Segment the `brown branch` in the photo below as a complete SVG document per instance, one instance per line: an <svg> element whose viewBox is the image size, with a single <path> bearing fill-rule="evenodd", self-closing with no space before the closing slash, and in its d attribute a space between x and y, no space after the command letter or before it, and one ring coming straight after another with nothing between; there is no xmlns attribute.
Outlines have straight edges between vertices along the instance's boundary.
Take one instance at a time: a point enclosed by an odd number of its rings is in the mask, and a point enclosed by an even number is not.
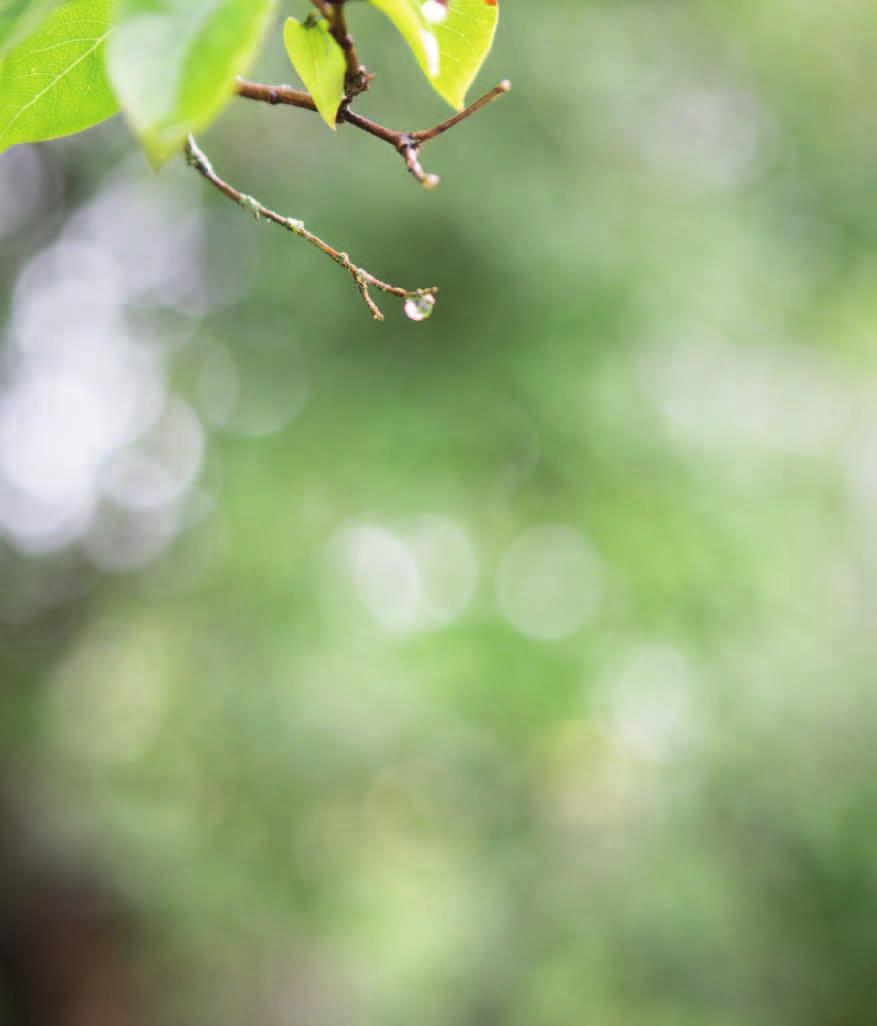
<svg viewBox="0 0 877 1026"><path fill-rule="evenodd" d="M421 145L443 134L479 111L497 98L511 91L512 86L510 80L504 80L491 90L468 106L462 111L444 121L430 129L409 133L412 139Z"/></svg>
<svg viewBox="0 0 877 1026"><path fill-rule="evenodd" d="M336 124L350 124L392 146L402 157L408 170L424 187L433 188L440 183L439 177L424 170L419 157L423 146L462 122L511 89L511 82L503 81L462 111L429 129L412 132L394 130L353 111L350 105L357 96L368 88L372 77L359 60L354 40L348 31L344 8L347 0L312 0L312 4L328 24L331 33L346 57L345 96L336 115ZM349 273L374 319L383 321L383 314L371 297L370 287L405 300L405 313L414 320L426 320L434 307L437 288L408 290L383 282L352 262L346 253L339 252L307 229L301 221L280 215L227 183L214 170L209 160L190 134L185 145L186 159L209 184L259 220L266 220L296 234L317 248ZM274 106L285 105L317 112L317 105L309 93L286 85L275 86L252 82L238 78L236 85L237 94L244 98Z"/></svg>
<svg viewBox="0 0 877 1026"><path fill-rule="evenodd" d="M425 319L424 310L431 311L438 291L436 287L409 290L388 284L352 262L347 253L339 252L306 228L300 220L285 217L266 207L254 198L239 191L220 177L193 137L189 134L185 146L186 160L207 182L258 220L263 220L277 225L304 239L326 255L350 274L364 302L375 320L381 321L385 318L370 294L370 287L413 303L412 319Z"/></svg>
<svg viewBox="0 0 877 1026"><path fill-rule="evenodd" d="M423 145L436 138L467 119L499 97L510 91L511 83L505 80L457 114L432 128L413 132L407 132L390 129L350 109L345 102L338 113L338 124L347 123L393 146L403 158L409 171L425 188L435 188L440 182L439 176L425 172L420 162L420 151ZM316 112L316 105L309 93L285 85L273 86L237 79L237 95L244 98L274 105L287 105ZM313 0L319 8L323 0Z"/></svg>
<svg viewBox="0 0 877 1026"><path fill-rule="evenodd" d="M313 4L328 23L330 33L344 53L346 64L345 87L347 96L345 101L348 105L356 96L368 89L373 76L369 75L364 65L360 62L354 40L348 29L344 9L345 0L312 0Z"/></svg>
<svg viewBox="0 0 877 1026"><path fill-rule="evenodd" d="M348 29L345 13L344 4L345 0L336 0L331 5L331 13L329 19L330 32L344 53L347 66L345 82L348 103L361 93L368 89L371 81L371 77L364 66L360 61L354 39Z"/></svg>

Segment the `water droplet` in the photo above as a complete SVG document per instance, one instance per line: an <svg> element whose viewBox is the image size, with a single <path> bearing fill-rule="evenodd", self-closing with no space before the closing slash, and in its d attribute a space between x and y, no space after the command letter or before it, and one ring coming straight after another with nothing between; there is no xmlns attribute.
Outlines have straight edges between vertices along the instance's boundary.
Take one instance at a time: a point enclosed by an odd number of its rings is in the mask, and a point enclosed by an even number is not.
<svg viewBox="0 0 877 1026"><path fill-rule="evenodd" d="M429 318L433 313L436 303L435 296L430 293L409 297L406 301L404 307L405 315L411 320L417 322L422 322Z"/></svg>

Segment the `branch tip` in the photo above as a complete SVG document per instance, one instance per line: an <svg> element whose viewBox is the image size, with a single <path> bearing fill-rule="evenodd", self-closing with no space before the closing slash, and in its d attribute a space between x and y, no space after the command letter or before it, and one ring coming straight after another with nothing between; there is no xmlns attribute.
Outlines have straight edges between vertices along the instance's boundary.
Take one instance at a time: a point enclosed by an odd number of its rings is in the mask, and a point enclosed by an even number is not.
<svg viewBox="0 0 877 1026"><path fill-rule="evenodd" d="M349 124L393 146L403 158L409 171L422 186L431 190L439 185L439 178L424 171L419 159L419 152L422 146L469 118L499 97L509 92L512 87L510 80L503 80L497 86L452 117L429 129L410 132L391 129L351 109L352 94L347 96L339 109L337 119L338 124ZM284 85L274 86L257 83L238 78L236 85L237 94L241 97L274 105L287 105L316 112L316 105L312 97L307 92ZM316 6L321 7L321 1L314 0Z"/></svg>
<svg viewBox="0 0 877 1026"><path fill-rule="evenodd" d="M214 169L209 159L200 148L193 136L189 134L184 147L186 160L208 183L247 212L257 220L264 220L282 227L303 239L318 249L350 274L373 319L377 321L384 321L384 315L370 294L370 287L406 301L418 301L427 296L432 298L430 309L435 303L434 297L438 290L436 287L410 290L384 282L353 262L347 253L338 251L305 227L303 221L279 214L265 206L255 198L238 190L220 177Z"/></svg>

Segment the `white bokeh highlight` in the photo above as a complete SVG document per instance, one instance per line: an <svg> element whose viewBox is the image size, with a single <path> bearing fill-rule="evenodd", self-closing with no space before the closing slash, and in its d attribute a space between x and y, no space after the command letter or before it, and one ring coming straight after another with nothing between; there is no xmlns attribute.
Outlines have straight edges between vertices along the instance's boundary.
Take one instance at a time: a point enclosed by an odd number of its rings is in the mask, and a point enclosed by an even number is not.
<svg viewBox="0 0 877 1026"><path fill-rule="evenodd" d="M465 614L475 595L478 578L478 560L473 546L464 528L448 517L429 514L392 526L364 523L347 526L333 539L343 572L359 602L376 625L388 633L398 635L447 626Z"/></svg>
<svg viewBox="0 0 877 1026"><path fill-rule="evenodd" d="M19 553L50 556L74 547L101 571L135 570L162 552L188 523L187 505L195 493L206 455L206 435L198 415L169 385L168 363L176 346L187 341L211 305L201 210L174 188L173 173L156 180L137 158L110 172L93 197L73 212L52 239L21 270L13 287L0 368L0 535ZM46 198L53 176L39 150L23 148L5 156L0 169L0 186L15 172L9 188L25 213ZM0 190L0 237L20 223L6 190ZM174 330L156 331L149 317L173 318Z"/></svg>
<svg viewBox="0 0 877 1026"><path fill-rule="evenodd" d="M697 691L698 679L688 659L676 648L668 644L652 643L638 646L626 653L620 665L608 673L597 689L597 705L602 719L626 748L634 755L644 760L657 763L667 761L693 742L701 734L702 722Z"/></svg>
<svg viewBox="0 0 877 1026"><path fill-rule="evenodd" d="M537 641L559 641L575 635L593 621L601 606L605 585L605 575L602 560L582 532L571 526L560 524L545 524L529 528L515 539L502 556L496 577L496 596L499 609L504 618L522 635Z"/></svg>

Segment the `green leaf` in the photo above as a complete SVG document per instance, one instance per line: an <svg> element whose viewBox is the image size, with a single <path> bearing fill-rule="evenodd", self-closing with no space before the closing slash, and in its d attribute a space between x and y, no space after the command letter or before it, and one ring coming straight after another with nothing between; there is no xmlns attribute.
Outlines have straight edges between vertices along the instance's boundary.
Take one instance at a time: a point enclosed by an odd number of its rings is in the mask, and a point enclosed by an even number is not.
<svg viewBox="0 0 877 1026"><path fill-rule="evenodd" d="M336 130L336 117L341 102L345 95L346 60L343 51L331 34L325 20L303 24L290 17L284 25L284 40L288 55L296 71L313 98L320 114L332 130Z"/></svg>
<svg viewBox="0 0 877 1026"><path fill-rule="evenodd" d="M154 164L159 165L180 148L188 134L205 128L215 119L234 92L235 77L245 73L255 57L275 9L275 0L117 0L114 15L115 28L106 53L110 78L124 112Z"/></svg>
<svg viewBox="0 0 877 1026"><path fill-rule="evenodd" d="M45 140L81 131L113 115L118 107L105 75L102 52L110 30L110 9L112 0L68 0L43 18L32 31L11 48L0 60L0 152L17 143Z"/></svg>
<svg viewBox="0 0 877 1026"><path fill-rule="evenodd" d="M23 38L38 25L41 20L63 1L61 0L0 0L0 56L6 53L12 46Z"/></svg>
<svg viewBox="0 0 877 1026"><path fill-rule="evenodd" d="M498 5L496 0L425 0L369 0L372 4L390 18L407 42L426 76L437 92L456 109L463 109L467 92L491 49L498 21Z"/></svg>

